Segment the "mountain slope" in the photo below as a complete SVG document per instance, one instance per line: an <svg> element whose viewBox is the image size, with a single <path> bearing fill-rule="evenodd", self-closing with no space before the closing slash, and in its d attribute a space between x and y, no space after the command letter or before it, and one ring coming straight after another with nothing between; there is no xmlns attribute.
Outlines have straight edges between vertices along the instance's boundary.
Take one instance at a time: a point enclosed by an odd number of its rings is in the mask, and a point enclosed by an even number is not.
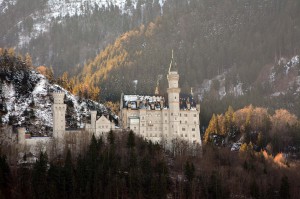
<svg viewBox="0 0 300 199"><path fill-rule="evenodd" d="M40 133L44 134L50 132L53 124L52 117L52 112L51 108L53 101L51 93L58 91L66 93L65 102L67 105L67 113L66 115L67 127L74 128L83 127L87 121L89 116L89 110L97 110L99 114L108 114L109 110L101 104L87 99L81 99L71 94L66 90L55 84L51 84L45 76L31 69L19 58L9 55L5 52L0 57L0 86L1 112L0 110L1 123L8 124L15 126L24 126L28 128L31 133L35 134ZM113 119L114 115L110 117Z"/></svg>
<svg viewBox="0 0 300 199"><path fill-rule="evenodd" d="M14 47L23 54L28 53L32 54L33 65L42 65L53 66L57 77L67 70L74 74L76 66L85 62L96 55L102 49L122 33L142 23L146 23L161 14L161 10L164 0L149 1L133 0L128 1L118 0L109 0L107 1L99 0L21 0L11 1L3 0L0 4L0 47Z"/></svg>
<svg viewBox="0 0 300 199"><path fill-rule="evenodd" d="M163 16L159 17L153 22L130 31L117 38L114 44L108 46L96 56L94 60L87 62L78 77L77 87L90 85L100 87L100 96L102 100L118 100L121 92L128 93L153 94L158 81L161 96L166 94L166 78L173 48L178 67L180 78L179 82L183 93L190 93L192 86L195 95L199 95L202 102L202 124L206 126L213 113L223 113L231 104L236 110L250 104L267 107L273 110L280 108L285 108L300 117L298 92L294 92L290 88L288 78L293 82L298 78L297 65L289 74L294 76L284 75L284 71L278 72L277 82L269 82L272 66L276 70L286 70L284 65L278 65L278 61L284 57L288 60L295 56L300 54L300 2L296 0L286 1L267 0L263 1L238 0L230 1L206 1L202 0L188 1L166 1L163 10ZM212 91L201 95L202 84L205 80L211 81ZM286 93L277 97L272 97L272 95L287 89ZM79 88L72 91L77 93Z"/></svg>

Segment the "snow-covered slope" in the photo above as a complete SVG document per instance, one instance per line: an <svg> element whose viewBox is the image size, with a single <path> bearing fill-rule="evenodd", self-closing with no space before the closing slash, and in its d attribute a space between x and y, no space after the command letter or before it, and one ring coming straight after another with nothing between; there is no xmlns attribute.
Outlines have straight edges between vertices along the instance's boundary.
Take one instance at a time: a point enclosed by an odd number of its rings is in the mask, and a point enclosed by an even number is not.
<svg viewBox="0 0 300 199"><path fill-rule="evenodd" d="M2 123L7 123L18 126L25 126L30 129L31 132L36 133L40 132L41 133L45 130L51 128L53 124L52 117L52 112L51 108L53 101L51 93L55 91L60 91L66 93L65 102L68 106L67 111L67 127L83 127L84 123L89 115L89 110L96 110L100 113L108 113L108 110L102 104L89 100L82 100L71 94L66 90L55 84L50 84L46 77L35 71L29 71L30 74L26 80L22 76L23 72L17 73L10 77L6 76L2 74L0 84L0 90L2 109L1 111L2 115ZM28 88L25 92L23 86L21 94L18 82L21 83L25 81L29 81L28 85L32 85L32 88ZM16 79L22 80L20 82Z"/></svg>
<svg viewBox="0 0 300 199"><path fill-rule="evenodd" d="M243 84L239 79L238 75L237 77L237 81L233 84L229 85L226 85L226 80L227 76L231 73L231 69L221 74L216 76L211 79L208 79L204 80L200 87L195 89L195 93L198 97L200 101L202 101L206 94L211 93L209 92L214 92L215 97L220 100L229 94L230 95L232 95L236 97L244 95Z"/></svg>
<svg viewBox="0 0 300 199"><path fill-rule="evenodd" d="M19 35L19 42L18 46L21 47L29 43L31 39L36 38L45 32L49 31L50 26L52 21L56 20L59 22L63 22L65 17L71 17L75 15L80 16L88 13L92 13L95 9L107 8L112 5L119 8L121 13L130 15L133 8L137 8L136 7L138 0L131 0L131 4L127 4L126 0L47 0L42 8L36 9L32 13L28 15L23 17L15 26L21 29L27 21L32 19L33 21L32 29L29 34L24 30L18 33ZM5 13L9 6L15 5L19 0L0 0L0 14ZM166 0L158 0L162 8L162 6Z"/></svg>
<svg viewBox="0 0 300 199"><path fill-rule="evenodd" d="M281 95L286 95L289 91L294 95L300 94L300 56L296 55L289 59L285 58L280 58L278 62L274 65L267 65L264 67L262 69L253 85L246 86L240 79L238 75L239 74L235 74L234 81L228 81L231 83L226 83L229 76L233 76L232 73L233 71L230 69L221 74L216 76L211 79L206 79L199 87L195 89L195 93L201 101L202 101L206 94L209 94L220 100L226 96L231 95L236 97L241 96L245 94L252 89L256 89L257 86L267 87L269 91L265 93L265 96L260 97L277 97Z"/></svg>

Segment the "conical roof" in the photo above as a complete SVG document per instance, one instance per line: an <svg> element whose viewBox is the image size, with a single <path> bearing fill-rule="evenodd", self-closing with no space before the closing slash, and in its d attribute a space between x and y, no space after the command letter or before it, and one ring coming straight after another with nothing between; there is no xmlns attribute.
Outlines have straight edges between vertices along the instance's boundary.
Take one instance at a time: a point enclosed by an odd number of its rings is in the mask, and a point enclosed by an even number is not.
<svg viewBox="0 0 300 199"><path fill-rule="evenodd" d="M169 69L169 74L171 71L175 71L178 72L177 64L175 58L174 57L174 53L172 49L172 56Z"/></svg>

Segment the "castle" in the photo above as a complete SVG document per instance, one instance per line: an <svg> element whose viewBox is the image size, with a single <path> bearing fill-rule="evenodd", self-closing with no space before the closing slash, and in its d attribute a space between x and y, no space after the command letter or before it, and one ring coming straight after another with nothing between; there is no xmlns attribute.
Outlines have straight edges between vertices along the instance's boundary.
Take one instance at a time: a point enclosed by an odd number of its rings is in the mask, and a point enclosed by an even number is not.
<svg viewBox="0 0 300 199"><path fill-rule="evenodd" d="M58 144L62 144L66 143L69 147L75 149L80 147L75 145L82 141L86 138L88 142L93 133L97 138L111 130L115 130L115 124L103 115L99 118L97 118L97 111L91 111L91 123L85 124L85 128L71 129L66 129L66 123L65 119L66 113L66 105L64 102L65 93L61 92L53 92L53 98L54 102L52 106L53 120L53 132L52 137L30 137L30 135L26 134L26 128L18 128L18 144L27 147L32 152L43 150L47 150L47 148L55 143ZM39 149L36 148L39 147Z"/></svg>
<svg viewBox="0 0 300 199"><path fill-rule="evenodd" d="M195 105L189 98L185 101L186 107L181 107L180 92L181 90L178 85L179 79L179 75L172 57L171 63L167 77L168 81L168 107L163 96L158 96L121 95L119 119L119 123L123 129L131 129L137 134L153 142L167 144L176 139L185 140L190 143L201 144L199 114L200 116L200 104ZM81 129L66 129L66 123L65 119L66 113L66 104L64 104L64 99L65 93L61 92L54 92L53 95L54 102L52 106L53 118L53 137L36 137L30 138L26 133L25 128L20 128L18 134L18 142L20 145L27 146L31 148L40 145L47 146L54 141L60 143L67 143L70 147L79 148L78 143L82 141L83 137L89 138L94 134L97 138L111 130L115 130L115 124L103 115L97 119L97 111L91 111L91 123L85 124L85 128Z"/></svg>
<svg viewBox="0 0 300 199"><path fill-rule="evenodd" d="M165 101L163 97L159 96L121 95L120 108L119 123L123 129L129 128L137 134L145 138L154 142L162 142L167 143L172 140L177 139L182 139L192 143L202 144L200 134L200 122L199 118L200 112L200 105L193 106L189 99L186 102L186 107L182 109L180 107L180 93L181 89L178 86L179 76L175 63L172 59L167 77L169 86L167 90L168 96L168 108L165 104Z"/></svg>

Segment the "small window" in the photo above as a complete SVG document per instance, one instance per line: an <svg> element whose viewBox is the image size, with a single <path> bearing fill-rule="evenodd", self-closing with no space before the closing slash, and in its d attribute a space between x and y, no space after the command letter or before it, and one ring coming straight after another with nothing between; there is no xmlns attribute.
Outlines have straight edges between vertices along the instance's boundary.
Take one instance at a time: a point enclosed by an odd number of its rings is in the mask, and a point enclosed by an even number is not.
<svg viewBox="0 0 300 199"><path fill-rule="evenodd" d="M195 128L192 128L192 131L195 131Z"/></svg>
<svg viewBox="0 0 300 199"><path fill-rule="evenodd" d="M187 137L187 134L185 134L185 137Z"/></svg>
<svg viewBox="0 0 300 199"><path fill-rule="evenodd" d="M182 131L185 131L185 128L182 128Z"/></svg>
<svg viewBox="0 0 300 199"><path fill-rule="evenodd" d="M171 113L171 116L173 116L173 113Z"/></svg>
<svg viewBox="0 0 300 199"><path fill-rule="evenodd" d="M193 134L193 137L195 137L195 134Z"/></svg>
<svg viewBox="0 0 300 199"><path fill-rule="evenodd" d="M197 117L196 113L195 115L194 113L194 117Z"/></svg>

